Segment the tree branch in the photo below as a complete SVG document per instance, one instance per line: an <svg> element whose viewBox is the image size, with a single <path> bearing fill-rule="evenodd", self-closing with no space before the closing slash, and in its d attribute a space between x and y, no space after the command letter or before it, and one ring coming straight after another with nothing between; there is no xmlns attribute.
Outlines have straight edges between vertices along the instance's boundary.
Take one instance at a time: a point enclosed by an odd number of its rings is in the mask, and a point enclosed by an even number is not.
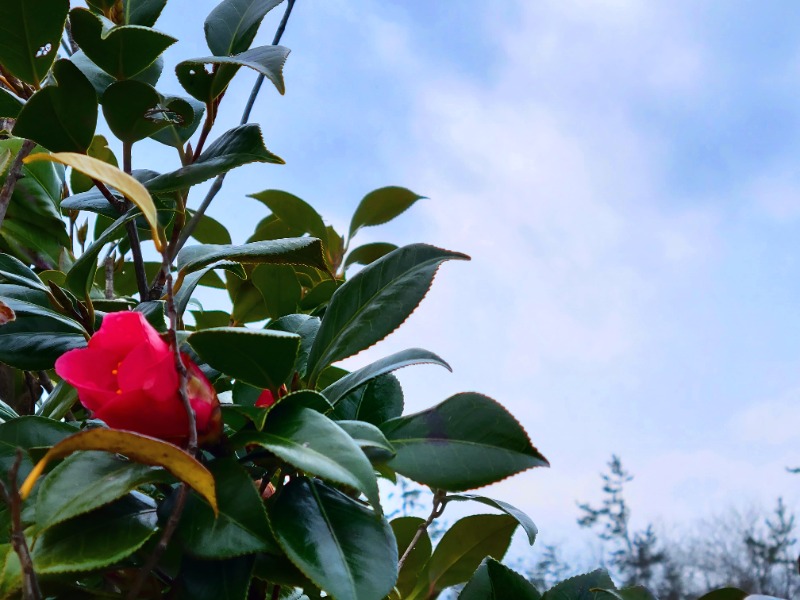
<svg viewBox="0 0 800 600"><path fill-rule="evenodd" d="M11 198L17 182L22 176L23 159L29 155L35 147L35 142L31 140L26 139L14 159L10 167L5 181L0 191L0 228L2 226Z"/></svg>
<svg viewBox="0 0 800 600"><path fill-rule="evenodd" d="M437 518L441 516L445 507L445 492L437 489L434 493L432 511L426 520L420 525L411 541L398 562L398 572L402 569L403 565L423 534L433 522Z"/></svg>

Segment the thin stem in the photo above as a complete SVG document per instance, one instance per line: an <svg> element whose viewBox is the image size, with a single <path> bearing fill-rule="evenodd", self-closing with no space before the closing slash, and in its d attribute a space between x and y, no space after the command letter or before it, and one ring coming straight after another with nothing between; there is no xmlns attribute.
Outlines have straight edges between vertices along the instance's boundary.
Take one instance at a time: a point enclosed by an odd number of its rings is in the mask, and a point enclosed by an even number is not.
<svg viewBox="0 0 800 600"><path fill-rule="evenodd" d="M187 241L203 217L209 205L221 188L226 174L222 172L214 181L206 196L193 216L183 229L177 243L172 251L172 257L174 258ZM240 121L242 125L248 122L255 101L264 80L264 76L259 74L246 105ZM285 31L288 20L291 14L296 0L288 0L287 7L275 34L272 45L278 45ZM194 155L198 155L197 150Z"/></svg>
<svg viewBox="0 0 800 600"><path fill-rule="evenodd" d="M33 563L24 533L21 516L21 507L22 503L17 485L17 476L23 457L23 451L18 448L16 454L16 458L9 472L9 483L8 487L0 481L0 496L9 507L11 515L11 524L12 528L11 539L12 545L19 558L20 566L23 576L23 599L28 600L41 600L42 596L34 570Z"/></svg>
<svg viewBox="0 0 800 600"><path fill-rule="evenodd" d="M45 389L46 393L52 393L54 386L48 375L46 371L42 370L37 372L38 380L40 386Z"/></svg>
<svg viewBox="0 0 800 600"><path fill-rule="evenodd" d="M8 208L9 203L17 182L22 177L23 159L29 155L35 147L35 142L26 139L23 143L20 149L10 167L5 181L0 191L0 226L1 228Z"/></svg>
<svg viewBox="0 0 800 600"><path fill-rule="evenodd" d="M434 493L432 510L426 521L420 525L411 541L402 556L398 562L398 572L402 569L403 565L423 534L436 518L440 517L444 510L445 506L445 492L437 489Z"/></svg>

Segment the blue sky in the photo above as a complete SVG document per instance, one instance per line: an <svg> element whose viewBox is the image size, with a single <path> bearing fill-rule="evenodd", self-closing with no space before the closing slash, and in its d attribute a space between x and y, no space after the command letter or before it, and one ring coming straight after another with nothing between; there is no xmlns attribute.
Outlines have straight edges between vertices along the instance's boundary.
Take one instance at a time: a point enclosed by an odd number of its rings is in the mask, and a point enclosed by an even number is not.
<svg viewBox="0 0 800 600"><path fill-rule="evenodd" d="M264 88L252 118L262 124L267 146L288 161L285 166L249 166L231 174L211 211L243 242L265 209L244 195L269 188L287 189L312 203L329 222L344 231L359 198L375 187L397 183L429 197L388 227L363 231L361 242L385 239L401 244L422 241L471 254L473 262L444 265L427 299L402 330L346 364L354 367L408 346L424 346L450 361L456 374L421 366L400 372L410 409L423 409L459 391L476 390L497 398L516 415L553 466L518 476L485 491L525 508L539 524L544 542L558 542L575 534L575 500L597 499L600 471L614 451L637 476L629 491L637 522L685 523L731 505L771 504L778 494L800 507L799 479L783 469L800 463L800 259L800 176L800 3L727 1L654 3L641 0L508 0L499 3L404 0L299 0L282 43L293 49L285 70L287 95ZM215 3L171 1L157 26L182 40L167 52L167 63L207 54L201 23ZM242 72L226 96L217 135L237 121L255 75ZM135 165L159 169L171 155L142 143L134 148ZM279 14L268 19L257 40L270 43ZM161 89L179 91L168 72Z"/></svg>

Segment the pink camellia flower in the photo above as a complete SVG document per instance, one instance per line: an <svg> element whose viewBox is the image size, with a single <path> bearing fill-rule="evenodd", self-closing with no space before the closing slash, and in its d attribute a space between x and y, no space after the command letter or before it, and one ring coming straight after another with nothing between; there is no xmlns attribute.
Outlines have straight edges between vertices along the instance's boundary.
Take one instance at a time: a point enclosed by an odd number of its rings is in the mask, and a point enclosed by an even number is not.
<svg viewBox="0 0 800 600"><path fill-rule="evenodd" d="M273 405L276 401L273 394L270 390L264 390L259 396L254 407L267 408Z"/></svg>
<svg viewBox="0 0 800 600"><path fill-rule="evenodd" d="M82 404L91 412L93 417L104 421L109 427L140 433L180 445L187 445L189 436L188 418L179 393L179 379L172 350L140 312L116 312L106 315L99 329L90 340L87 347L68 351L56 361L55 368L58 375L77 389ZM191 405L195 412L199 442L212 442L219 438L222 428L221 410L215 390L199 368L185 354L181 356L188 372L187 390Z"/></svg>

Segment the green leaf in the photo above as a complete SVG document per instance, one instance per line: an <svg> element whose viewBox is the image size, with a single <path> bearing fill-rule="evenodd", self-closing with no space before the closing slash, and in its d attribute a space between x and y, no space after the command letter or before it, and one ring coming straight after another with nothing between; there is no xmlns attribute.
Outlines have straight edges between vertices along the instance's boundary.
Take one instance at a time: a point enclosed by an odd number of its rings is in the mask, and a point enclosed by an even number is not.
<svg viewBox="0 0 800 600"><path fill-rule="evenodd" d="M175 38L148 28L133 25L108 28L98 16L83 8L74 8L69 14L73 37L88 58L107 73L119 80L131 78L148 67L171 45L177 41Z"/></svg>
<svg viewBox="0 0 800 600"><path fill-rule="evenodd" d="M177 533L187 552L196 557L208 559L229 558L259 552L269 552L274 553L278 551L267 521L264 505L250 476L234 459L218 459L208 465L215 478L219 511L217 518L207 503L193 493L187 502Z"/></svg>
<svg viewBox="0 0 800 600"><path fill-rule="evenodd" d="M393 447L388 441L380 430L374 425L360 421L350 420L339 420L335 423L347 432L354 440L371 462L380 463L388 461L396 454Z"/></svg>
<svg viewBox="0 0 800 600"><path fill-rule="evenodd" d="M324 269L324 261L320 241L313 238L293 238L280 240L271 240L240 245L212 244L185 246L177 255L177 266L183 275L222 260L232 261L248 264L302 264L318 268Z"/></svg>
<svg viewBox="0 0 800 600"><path fill-rule="evenodd" d="M23 102L18 98L3 88L0 88L0 118L11 119L16 119L23 106Z"/></svg>
<svg viewBox="0 0 800 600"><path fill-rule="evenodd" d="M427 293L437 269L444 261L452 259L469 259L466 255L448 251L422 244L414 244L399 249L366 267L336 290L327 308L309 357L310 381L314 382L323 369L334 362L348 357L378 342L395 330L415 309Z"/></svg>
<svg viewBox="0 0 800 600"><path fill-rule="evenodd" d="M301 338L293 334L277 331L248 329L239 327L224 327L198 331L189 336L189 343L205 362L213 367L234 378L260 388L276 390L291 375Z"/></svg>
<svg viewBox="0 0 800 600"><path fill-rule="evenodd" d="M46 448L54 445L71 435L77 432L77 428L68 424L37 416L24 416L0 424L0 474L3 480L7 480L7 472L15 460L17 448L21 448L26 451L36 448ZM33 463L26 453L18 474L18 481L22 480L33 469Z"/></svg>
<svg viewBox="0 0 800 600"><path fill-rule="evenodd" d="M190 108L189 112L184 108L173 116L165 113L174 118L180 118L180 122L167 122L165 127L151 136L155 140L167 145L178 148L183 147L196 131L203 119L205 111L205 105L190 97L168 96L161 98L161 104L166 107L173 105L180 107L182 102Z"/></svg>
<svg viewBox="0 0 800 600"><path fill-rule="evenodd" d="M70 57L70 61L84 74L93 86L98 97L100 98L105 91L117 79L107 73L88 58L83 51L79 50ZM164 62L162 57L158 57L151 65L130 79L143 82L154 86L159 80L163 70Z"/></svg>
<svg viewBox="0 0 800 600"><path fill-rule="evenodd" d="M326 227L322 218L313 207L298 197L285 191L268 189L248 196L259 201L269 208L275 216L292 228L307 233L322 240L326 239L327 235Z"/></svg>
<svg viewBox="0 0 800 600"><path fill-rule="evenodd" d="M117 138L124 142L132 143L153 135L165 127L180 123L191 123L194 118L194 111L189 103L179 98L173 98L166 103L160 94L149 84L134 80L125 80L113 83L105 91L102 97L103 114L109 127Z"/></svg>
<svg viewBox="0 0 800 600"><path fill-rule="evenodd" d="M497 509L516 519L526 533L530 545L534 544L538 532L538 528L529 516L519 509L505 502L473 494L454 494L447 495L445 501L471 501L478 502Z"/></svg>
<svg viewBox="0 0 800 600"><path fill-rule="evenodd" d="M197 226L193 232L192 237L202 244L231 244L231 239L230 234L223 224L207 215L202 215ZM189 212L193 218L196 212L190 210Z"/></svg>
<svg viewBox="0 0 800 600"><path fill-rule="evenodd" d="M189 94L200 101L209 104L222 94L240 67L244 66L254 70L272 82L281 94L286 93L282 70L290 50L286 47L269 45L251 49L232 56L204 57L183 61L176 66L176 73L180 83ZM215 66L210 74L206 69L207 63Z"/></svg>
<svg viewBox="0 0 800 600"><path fill-rule="evenodd" d="M0 276L7 281L32 289L48 292L48 288L44 284L34 272L19 260L9 255L0 253Z"/></svg>
<svg viewBox="0 0 800 600"><path fill-rule="evenodd" d="M57 53L69 6L69 0L4 0L3 5L3 14L0 20L0 64L17 78L38 87L52 65Z"/></svg>
<svg viewBox="0 0 800 600"><path fill-rule="evenodd" d="M521 425L496 401L478 393L461 393L453 396L433 408L411 415L393 419L383 424L381 429L397 451L397 456L388 464L396 471L426 485L445 490L458 491L484 486L533 467L550 465L547 461L533 446Z"/></svg>
<svg viewBox="0 0 800 600"><path fill-rule="evenodd" d="M365 385L356 389L340 399L336 405L334 414L337 419L355 419L371 423L378 426L390 419L401 416L404 408L404 398L402 388L397 378L390 374L385 374L370 381Z"/></svg>
<svg viewBox="0 0 800 600"><path fill-rule="evenodd" d="M37 92L27 101L19 115L13 130L15 136L31 139L52 152L85 152L91 144L96 126L98 110L95 91L89 81L73 63L65 59L56 61L52 73L59 84L45 87Z"/></svg>
<svg viewBox="0 0 800 600"><path fill-rule="evenodd" d="M698 599L701 600L745 600L749 594L737 588L729 587L725 587L709 592Z"/></svg>
<svg viewBox="0 0 800 600"><path fill-rule="evenodd" d="M269 510L270 523L281 546L294 564L319 587L338 600L381 600L390 592L397 577L397 547L391 527L384 519L377 519L374 513L357 501L315 480L300 478L292 481L283 489Z"/></svg>
<svg viewBox="0 0 800 600"><path fill-rule="evenodd" d="M137 207L133 207L128 212L121 216L108 227L102 235L89 246L74 264L67 274L66 285L72 292L80 297L88 297L97 267L98 256L107 243L118 238L126 224L142 213Z"/></svg>
<svg viewBox="0 0 800 600"><path fill-rule="evenodd" d="M0 418L4 422L13 419L19 418L20 416L15 410L4 401L0 400Z"/></svg>
<svg viewBox="0 0 800 600"><path fill-rule="evenodd" d="M77 391L72 386L61 380L48 395L37 414L40 416L56 420L62 419L71 409L78 400Z"/></svg>
<svg viewBox="0 0 800 600"><path fill-rule="evenodd" d="M368 265L397 249L396 245L384 242L377 242L362 245L349 252L345 260L344 265L345 269L354 264Z"/></svg>
<svg viewBox="0 0 800 600"><path fill-rule="evenodd" d="M245 164L256 162L279 164L284 164L284 160L270 152L265 148L259 125L247 124L235 128L223 134L203 151L196 161L175 171L158 176L147 182L146 187L153 193L167 192L190 187Z"/></svg>
<svg viewBox="0 0 800 600"><path fill-rule="evenodd" d="M207 44L212 53L218 56L227 56L239 53L249 48L255 37L262 20L267 13L282 2L282 0L224 0L215 7L205 20L204 27Z"/></svg>
<svg viewBox="0 0 800 600"><path fill-rule="evenodd" d="M425 527L413 550L409 554L400 572L395 586L400 593L401 598L407 597L414 588L416 583L420 577L427 577L426 565L431 556L432 550L432 543ZM412 516L398 517L390 522L397 542L398 555L403 556L420 527L424 525L424 519Z"/></svg>
<svg viewBox="0 0 800 600"><path fill-rule="evenodd" d="M448 363L435 354L426 350L418 348L411 348L393 354L346 375L322 391L323 395L334 405L347 394L371 380L380 376L410 365L421 364L436 364L444 367L449 371L453 371Z"/></svg>
<svg viewBox="0 0 800 600"><path fill-rule="evenodd" d="M336 280L326 279L313 287L305 294L300 303L301 309L311 311L316 310L328 304L333 294L339 286L340 282Z"/></svg>
<svg viewBox="0 0 800 600"><path fill-rule="evenodd" d="M381 508L376 478L372 467L364 453L350 436L334 422L315 410L284 399L270 411L266 432L242 431L233 438L232 443L239 447L250 444L259 445L295 467L329 481L354 488L364 493L379 515Z"/></svg>
<svg viewBox="0 0 800 600"><path fill-rule="evenodd" d="M50 309L31 303L10 298L0 298L0 300L15 312L17 319L0 326L0 361L19 369L30 370L40 370L52 368L57 358L66 351L86 346L85 332L80 324Z"/></svg>
<svg viewBox="0 0 800 600"><path fill-rule="evenodd" d="M255 287L250 280L241 280L237 278L228 276L227 278L227 288L233 304L231 315L234 324L239 325L263 320L268 318L267 310L260 292Z"/></svg>
<svg viewBox="0 0 800 600"><path fill-rule="evenodd" d="M200 560L185 555L181 560L181 565L176 584L177 593L174 597L180 600L246 600L252 574L255 557L251 555L224 560Z"/></svg>
<svg viewBox="0 0 800 600"><path fill-rule="evenodd" d="M151 27L154 25L166 4L167 0L122 0L123 8L123 17L125 25L138 25L146 27Z"/></svg>
<svg viewBox="0 0 800 600"><path fill-rule="evenodd" d="M366 195L359 204L351 220L349 234L351 239L361 227L373 226L385 223L395 218L404 212L419 200L424 198L404 188L395 186L390 186L377 189Z"/></svg>
<svg viewBox="0 0 800 600"><path fill-rule="evenodd" d="M158 468L129 461L118 456L104 452L92 451L88 452L78 452L68 457L43 479L39 492L36 507L37 525L44 529L111 503L144 484L165 479L165 471ZM87 484L91 485L91 493L87 495Z"/></svg>
<svg viewBox="0 0 800 600"><path fill-rule="evenodd" d="M51 306L48 297L44 292L17 285L9 284L0 284L0 296L21 300L47 308Z"/></svg>
<svg viewBox="0 0 800 600"><path fill-rule="evenodd" d="M423 598L440 591L447 587L466 582L484 559L488 556L501 560L509 545L518 523L515 519L506 515L472 515L459 520L446 532L436 548L428 564L428 580L424 584L425 593Z"/></svg>
<svg viewBox="0 0 800 600"><path fill-rule="evenodd" d="M246 277L244 270L240 264L235 262L220 262L201 269L188 275L184 278L181 286L175 294L175 306L178 316L183 315L188 304L195 289L205 275L215 269L221 268L234 274L242 279Z"/></svg>
<svg viewBox="0 0 800 600"><path fill-rule="evenodd" d="M659 600L648 590L642 586L633 586L621 589L606 589L594 588L591 590L595 595L593 600Z"/></svg>
<svg viewBox="0 0 800 600"><path fill-rule="evenodd" d="M295 333L300 336L301 340L300 346L297 358L295 362L295 369L302 378L305 374L308 355L314 339L320 326L320 319L309 315L301 314L293 314L284 316L269 323L266 328L281 331L285 331L291 333Z"/></svg>
<svg viewBox="0 0 800 600"><path fill-rule="evenodd" d="M251 274L251 280L262 296L270 319L276 319L287 315L296 313L301 297L302 289L295 272L294 268L289 265L262 264L256 267Z"/></svg>
<svg viewBox="0 0 800 600"><path fill-rule="evenodd" d="M589 573L576 576L563 581L559 583L549 590L542 596L543 600L595 600L595 593L591 590L595 588L608 589L616 589L606 570L599 569Z"/></svg>
<svg viewBox="0 0 800 600"><path fill-rule="evenodd" d="M157 524L156 507L127 496L120 500L90 513L52 527L39 536L33 549L32 556L35 572L39 574L50 574L92 570L112 564L130 555L141 547L155 533Z"/></svg>
<svg viewBox="0 0 800 600"><path fill-rule="evenodd" d="M512 598L516 600L540 600L541 595L523 576L508 568L492 558L486 558L460 593L459 600L506 600Z"/></svg>

